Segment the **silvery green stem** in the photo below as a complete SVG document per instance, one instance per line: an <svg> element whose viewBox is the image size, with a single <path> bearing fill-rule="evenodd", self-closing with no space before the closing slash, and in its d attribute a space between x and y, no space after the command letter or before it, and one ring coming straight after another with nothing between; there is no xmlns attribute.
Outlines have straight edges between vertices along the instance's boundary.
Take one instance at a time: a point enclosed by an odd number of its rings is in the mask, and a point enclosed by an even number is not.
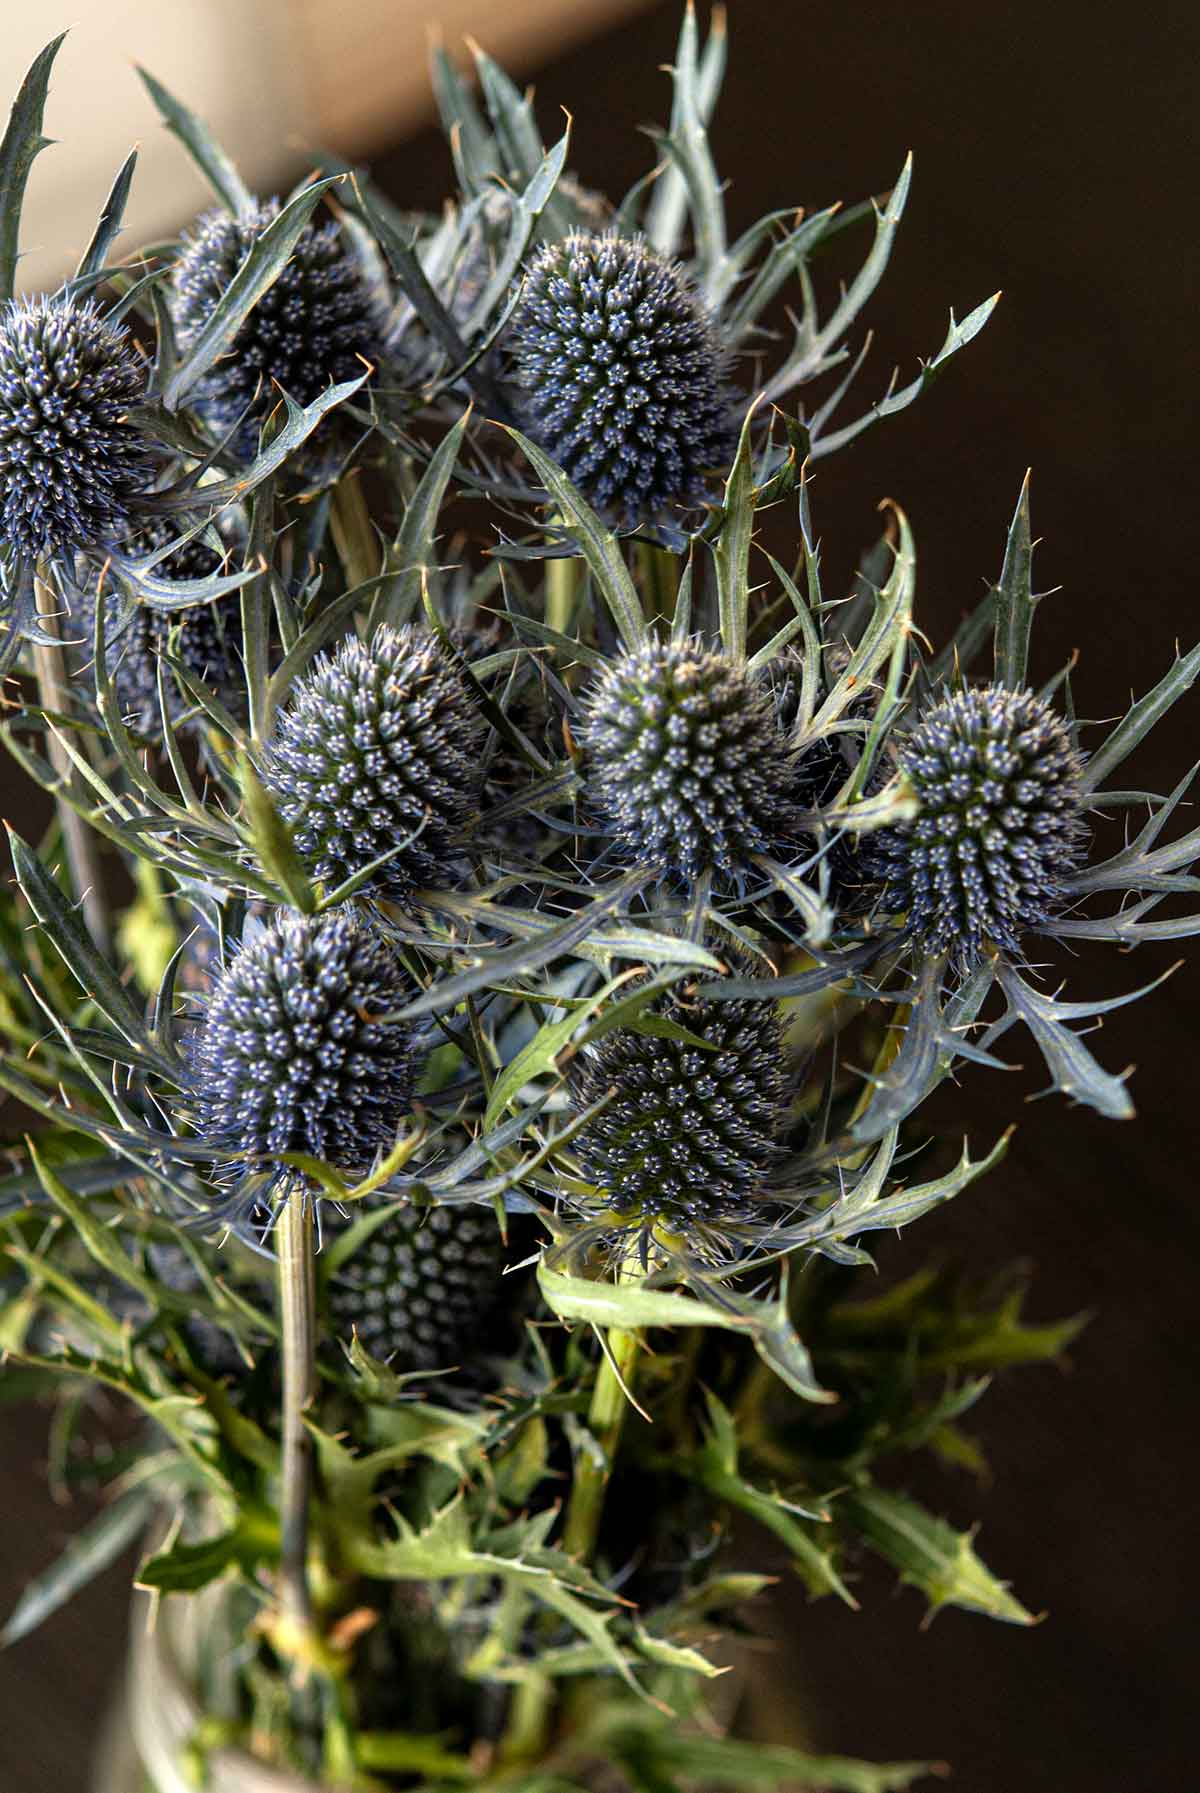
<svg viewBox="0 0 1200 1793"><path fill-rule="evenodd" d="M74 895L79 902L86 927L99 953L110 957L111 937L95 837L81 816L59 794L55 796L56 809L65 848ZM45 710L62 715L70 708L70 685L63 648L58 640L35 642L33 652L40 703ZM60 608L53 589L40 570L34 578L39 625L44 635L58 637L57 615ZM63 785L70 783L73 773L72 761L52 729L47 736L49 760Z"/></svg>
<svg viewBox="0 0 1200 1793"><path fill-rule="evenodd" d="M311 1441L305 1423L305 1411L315 1392L315 1316L314 1217L312 1203L300 1192L287 1196L276 1228L282 1353L282 1457L280 1507L280 1623L284 1636L298 1640L312 1628L312 1609L307 1570L309 1501L311 1484Z"/></svg>

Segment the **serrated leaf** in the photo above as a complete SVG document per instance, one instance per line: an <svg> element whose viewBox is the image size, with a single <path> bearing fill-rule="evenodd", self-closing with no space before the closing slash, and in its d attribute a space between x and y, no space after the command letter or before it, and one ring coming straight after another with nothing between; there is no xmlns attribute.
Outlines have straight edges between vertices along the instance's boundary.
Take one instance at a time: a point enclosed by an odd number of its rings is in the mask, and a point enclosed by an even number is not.
<svg viewBox="0 0 1200 1793"><path fill-rule="evenodd" d="M277 883L289 902L303 914L310 915L317 911L317 898L290 832L274 805L269 794L247 757L240 758L240 778L247 820L255 851L264 869Z"/></svg>
<svg viewBox="0 0 1200 1793"><path fill-rule="evenodd" d="M280 275L321 197L339 183L340 176L316 181L290 199L257 235L232 279L170 375L160 397L166 410L174 412L228 347L247 316Z"/></svg>
<svg viewBox="0 0 1200 1793"><path fill-rule="evenodd" d="M63 31L42 49L27 72L13 104L4 137L0 142L0 303L13 297L19 252L20 222L26 184L34 159L50 142L41 135L51 68L65 37Z"/></svg>
<svg viewBox="0 0 1200 1793"><path fill-rule="evenodd" d="M652 1326L720 1328L749 1337L760 1356L786 1384L805 1400L826 1403L838 1398L817 1383L810 1358L788 1317L785 1297L760 1299L722 1290L718 1301L646 1286L639 1282L619 1283L580 1278L556 1270L542 1259L538 1267L539 1287L549 1306L563 1319L630 1332Z"/></svg>
<svg viewBox="0 0 1200 1793"><path fill-rule="evenodd" d="M381 620L394 624L409 621L421 602L422 582L436 578L437 566L435 551L437 522L470 416L469 407L441 440L405 509L400 529L393 545L393 559L397 569L395 581L380 609Z"/></svg>
<svg viewBox="0 0 1200 1793"><path fill-rule="evenodd" d="M1009 530L1001 574L994 588L995 628L994 660L996 681L1010 689L1022 689L1027 683L1029 645L1034 611L1038 600L1032 589L1032 542L1029 503L1030 476L1027 471Z"/></svg>
<svg viewBox="0 0 1200 1793"><path fill-rule="evenodd" d="M150 1493L141 1487L121 1495L71 1537L57 1561L28 1581L0 1634L0 1650L29 1635L118 1559L144 1528L154 1505Z"/></svg>
<svg viewBox="0 0 1200 1793"><path fill-rule="evenodd" d="M973 1550L973 1533L960 1533L914 1501L874 1488L861 1488L848 1493L839 1500L838 1511L861 1531L875 1550L900 1570L903 1581L918 1588L929 1600L931 1618L944 1606L952 1605L1002 1621L1031 1627L1037 1620L986 1567Z"/></svg>
<svg viewBox="0 0 1200 1793"><path fill-rule="evenodd" d="M837 452L878 422L904 411L918 399L950 360L982 331L999 301L998 292L982 302L959 322L951 311L948 333L941 347L931 359L923 364L920 374L906 386L897 391L890 388L886 395L855 421L834 431L825 431L823 426L838 404L850 381L839 389L834 399L814 412L811 422L811 458L815 461Z"/></svg>
<svg viewBox="0 0 1200 1793"><path fill-rule="evenodd" d="M194 1593L207 1586L233 1568L250 1575L258 1564L277 1555L278 1540L273 1528L264 1518L256 1520L244 1513L235 1528L216 1536L192 1543L177 1539L145 1561L139 1568L135 1583L138 1587L164 1593Z"/></svg>
<svg viewBox="0 0 1200 1793"><path fill-rule="evenodd" d="M148 1065L156 1066L173 1076L175 1068L164 1062L158 1046L151 1036L142 1015L112 969L93 944L76 911L25 841L11 827L7 828L16 879L42 929L87 996Z"/></svg>
<svg viewBox="0 0 1200 1793"><path fill-rule="evenodd" d="M544 1022L530 1040L502 1070L496 1080L484 1117L485 1132L494 1127L508 1106L517 1098L522 1087L543 1075L557 1074L557 1058L569 1045L576 1032L634 973L624 972L615 977L562 1018Z"/></svg>
<svg viewBox="0 0 1200 1793"><path fill-rule="evenodd" d="M828 1513L797 1505L773 1491L755 1486L739 1472L736 1428L731 1414L711 1391L706 1391L709 1424L701 1450L691 1457L675 1461L674 1468L704 1486L713 1496L747 1514L778 1537L791 1552L795 1571L815 1598L832 1592L853 1609L858 1606L836 1570L832 1540L823 1547L808 1528L809 1523L827 1523Z"/></svg>
<svg viewBox="0 0 1200 1793"><path fill-rule="evenodd" d="M137 72L170 132L177 137L227 209L237 217L253 210L254 200L230 159L201 121L144 68L138 67Z"/></svg>
<svg viewBox="0 0 1200 1793"><path fill-rule="evenodd" d="M749 561L755 514L755 493L751 460L751 426L759 401L755 400L749 407L742 425L736 454L725 485L721 530L713 550L717 578L720 637L725 653L738 664L744 664L746 656L747 622L750 596Z"/></svg>
<svg viewBox="0 0 1200 1793"><path fill-rule="evenodd" d="M137 150L133 149L115 178L90 241L78 265L72 288L99 274L104 267L112 244L121 229L137 159Z"/></svg>
<svg viewBox="0 0 1200 1793"><path fill-rule="evenodd" d="M1193 686L1200 671L1200 643L1185 654L1178 655L1169 672L1142 698L1134 702L1125 716L1102 745L1085 763L1081 786L1084 792L1094 792L1128 756L1177 700Z"/></svg>
<svg viewBox="0 0 1200 1793"><path fill-rule="evenodd" d="M647 629L638 595L619 547L618 540L544 451L514 428L505 426L528 460L570 527L628 650L637 651L647 640Z"/></svg>
<svg viewBox="0 0 1200 1793"><path fill-rule="evenodd" d="M725 71L727 52L727 35L723 10L714 9L704 51L697 53L695 8L689 6L685 10L676 51L675 70L693 70L690 95L685 103L676 74L669 134L678 137L683 133L687 112L706 126L713 114ZM648 241L659 254L670 260L679 253L687 209L688 186L677 160L670 158L660 174L646 215L645 232Z"/></svg>

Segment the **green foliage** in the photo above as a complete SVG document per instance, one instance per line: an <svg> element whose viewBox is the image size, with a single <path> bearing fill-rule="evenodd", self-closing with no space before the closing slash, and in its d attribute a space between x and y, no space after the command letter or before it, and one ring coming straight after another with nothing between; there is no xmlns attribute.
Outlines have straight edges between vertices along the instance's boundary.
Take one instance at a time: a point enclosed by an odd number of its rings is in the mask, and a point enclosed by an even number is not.
<svg viewBox="0 0 1200 1793"><path fill-rule="evenodd" d="M274 1769L356 1786L583 1793L601 1765L639 1793L797 1785L873 1793L914 1785L927 1764L873 1765L757 1743L715 1716L728 1637L747 1630L775 1569L854 1608L870 1552L927 1601L1028 1627L1033 1616L948 1518L988 1462L976 1419L992 1378L1060 1360L1083 1320L1029 1321L1024 1282L924 1267L892 1282L890 1238L999 1167L1010 1136L929 1144L924 1102L953 1076L990 1076L1012 1028L1033 1037L1056 1090L1115 1120L1133 1112L1125 1080L1100 1066L1077 1027L1134 997L1073 1001L1035 970L1078 938L1134 944L1195 934L1200 829L1169 834L1190 781L1162 799L1104 787L1200 672L1200 648L1188 649L1085 759L1097 840L1021 952L925 953L880 899L877 846L928 821L902 753L926 711L976 675L1024 691L1035 659L1029 481L1011 518L999 577L950 643L923 643L913 530L893 505L846 598L825 588L807 465L910 406L987 322L994 300L970 309L919 374L846 423L834 420L863 361L849 341L886 270L909 195L911 163L878 199L734 225L707 133L726 67L722 18L705 33L686 11L656 168L615 204L573 178L566 133L547 150L529 97L480 51L473 85L440 50L433 80L460 192L437 218L403 214L358 171L327 161L260 231L204 327L181 356L163 297L178 246L109 268L135 168L131 155L113 183L70 290L137 317L153 345L151 391L136 420L152 449L140 509L173 539L114 541L94 564L37 564L0 541L1 669L22 674L0 732L18 767L54 799L55 821L38 842L9 830L15 882L0 893L0 1082L15 1115L0 1188L0 1399L47 1402L55 1486L99 1489L106 1504L55 1564L39 1564L1 1639L17 1642L143 1534L140 1586L200 1614L212 1644L185 1665L206 1715L186 1753L196 1773L233 1745ZM740 392L741 433L699 503L632 530L585 499L547 450L512 372L510 332L532 257L575 230L643 240L680 264ZM426 887L392 902L365 870L335 888L308 873L262 775L272 726L315 656L383 624L429 628L453 660L480 736L479 797L448 825ZM598 814L584 694L619 658L667 642L722 652L775 739L789 829L727 880L676 876ZM403 1007L326 1023L328 988L279 962L279 1025L231 1009L232 1108L282 1084L321 1111L352 1029L412 1022L422 1064L410 1108L349 1174L264 1133L259 1150L205 1133L205 1064L193 1038L224 965L288 911L319 918L344 908L402 968ZM587 1179L580 1135L614 1099L599 1086L576 1113L580 1066L620 1030L672 1044L641 1059L682 1108L693 1084L727 1097L732 1128L751 1111L738 1057L703 1031L703 1007L778 1003L780 1115L743 1202L714 1216L683 1200L621 1212ZM196 406L199 386L330 204L387 321L385 363L302 404L281 392L247 466ZM461 1301L430 1371L376 1358L378 1328L340 1325L332 1293L356 1251L400 1228L412 1244L435 1208L439 1241L493 1227L503 1270L464 1343ZM240 693L222 692L157 634L159 721L125 717L114 671L130 619L177 618L238 592ZM11 290L26 176L38 151L54 41L29 71L0 149L0 300ZM201 121L146 74L158 111L232 214L251 212L249 189ZM697 728L697 750L662 799L683 834L732 773ZM416 1245L388 1290L358 1285L438 1333L437 1293L405 1282ZM865 225L870 239L828 306L819 262ZM193 540L221 554L210 577L172 580L165 561ZM759 541L767 510L793 530L783 560ZM351 778L329 798L349 829L364 793ZM763 319L785 302L793 333L776 356ZM1061 678L1041 691L1081 749ZM1105 812L1134 807L1145 817L1107 845ZM371 778L390 772L382 728Z"/></svg>

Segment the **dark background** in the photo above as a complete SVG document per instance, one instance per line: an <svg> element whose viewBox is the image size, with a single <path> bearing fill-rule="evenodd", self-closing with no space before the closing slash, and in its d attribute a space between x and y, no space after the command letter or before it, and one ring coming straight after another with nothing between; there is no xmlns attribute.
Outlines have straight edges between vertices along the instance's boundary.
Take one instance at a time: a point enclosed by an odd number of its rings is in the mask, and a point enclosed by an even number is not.
<svg viewBox="0 0 1200 1793"><path fill-rule="evenodd" d="M1196 113L1200 11L1162 4L1101 14L1082 0L1001 5L732 0L730 71L712 135L736 232L773 207L856 199L889 187L909 146L917 153L915 186L891 266L866 318L877 339L860 391L876 397L895 362L906 380L941 343L949 304L960 315L999 286L1006 294L992 323L918 406L819 469L812 500L833 592L876 529L875 503L886 495L904 503L919 543L919 620L936 641L999 568L1005 527L1030 464L1040 588L1063 587L1038 612L1034 674L1043 678L1079 649L1075 691L1081 714L1110 717L1163 673L1176 645L1196 639ZM1196 1574L1192 1537L1197 1370L1195 1160L1200 1131L1193 1021L1200 992L1199 958L1146 1002L1112 1016L1094 1047L1110 1069L1134 1063L1138 1121L1116 1126L1053 1098L1028 1107L1005 1165L903 1241L883 1241L880 1264L890 1274L939 1250L981 1272L1019 1257L1033 1262L1035 1317L1094 1310L1067 1376L1046 1368L1000 1380L973 1417L996 1472L989 1486L948 1474L921 1491L959 1524L981 1519L980 1552L1046 1622L1028 1633L949 1611L923 1632L919 1598L868 1572L859 1615L829 1603L808 1607L786 1583L776 1606L788 1707L772 1720L824 1748L882 1757L945 1756L962 1793L1072 1793L1192 1787ZM116 1574L0 1664L0 1787L7 1793L74 1793L118 1660L123 1588ZM584 181L619 196L652 154L636 126L665 118L678 9L673 0L535 75L547 135L562 104L575 116L574 165ZM40 1488L41 1420L1 1414L0 1606L8 1607L21 1576L50 1556L79 1516L49 1508ZM1020 1097L1045 1081L1015 1034L1007 1051L1032 1062L1008 1082L969 1073L944 1120L984 1147ZM391 192L412 205L436 203L450 184L448 158L432 131L376 160ZM1198 753L1200 690L1157 733L1135 764L1140 786L1166 791ZM1171 964L1171 949L1143 948L1129 961L1112 951L1071 966L1072 992L1129 990Z"/></svg>

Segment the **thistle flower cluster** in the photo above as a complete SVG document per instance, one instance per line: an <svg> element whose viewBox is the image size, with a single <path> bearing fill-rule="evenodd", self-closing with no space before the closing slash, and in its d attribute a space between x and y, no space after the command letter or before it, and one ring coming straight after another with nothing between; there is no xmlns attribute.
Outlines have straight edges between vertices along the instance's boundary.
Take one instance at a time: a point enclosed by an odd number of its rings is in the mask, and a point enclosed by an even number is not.
<svg viewBox="0 0 1200 1793"><path fill-rule="evenodd" d="M920 811L913 823L882 833L876 844L880 910L903 915L923 951L950 952L963 963L973 961L989 941L1008 954L1019 954L1022 934L1045 923L1061 908L1068 879L1079 864L1086 838L1081 783L1083 764L1062 718L1034 692L993 685L949 694L925 712L899 749L900 768L918 797Z"/></svg>
<svg viewBox="0 0 1200 1793"><path fill-rule="evenodd" d="M795 830L796 806L791 799L793 767L768 688L753 681L729 658L691 643L651 643L640 651L619 656L590 690L579 736L588 763L588 793L628 854L690 883L712 870L728 881L743 881L753 855L777 851Z"/></svg>
<svg viewBox="0 0 1200 1793"><path fill-rule="evenodd" d="M482 753L488 731L451 653L431 631L408 624L400 629L380 627L367 644L349 636L334 653L323 655L297 683L270 742L264 764L265 779L314 874L333 888L391 854L373 874L370 887L402 900L414 886L443 881L460 836L476 813L483 777Z"/></svg>
<svg viewBox="0 0 1200 1793"><path fill-rule="evenodd" d="M501 1244L494 1216L480 1209L440 1207L426 1213L398 1210L372 1232L345 1265L327 1281L326 1301L330 1322L343 1339L356 1333L366 1351L400 1371L448 1369L477 1354L486 1340L489 1312L496 1307L500 1288Z"/></svg>
<svg viewBox="0 0 1200 1793"><path fill-rule="evenodd" d="M307 1153L353 1176L366 1172L376 1154L390 1148L410 1105L417 1068L414 1029L391 1014L414 996L412 981L383 939L345 911L313 919L283 910L260 933L241 942L219 981L191 1043L192 1079L199 1136L248 1165L272 1168L285 1153Z"/></svg>
<svg viewBox="0 0 1200 1793"><path fill-rule="evenodd" d="M515 379L522 392L529 431L590 500L628 523L654 518L673 507L695 504L704 494L709 477L727 468L736 438L732 394L727 377L728 356L715 326L683 272L639 242L612 233L575 235L546 246L531 264L510 336Z"/></svg>
<svg viewBox="0 0 1200 1793"><path fill-rule="evenodd" d="M478 100L445 61L437 85L463 191L437 218L398 217L364 180L342 183L340 222L272 230L280 202L252 202L205 126L151 82L151 94L225 200L101 310L124 173L69 288L0 309L0 674L17 673L1 738L59 806L52 864L14 836L15 893L0 888L0 1002L12 1040L0 1087L53 1129L54 1148L0 1177L7 1255L0 1336L75 1391L90 1373L150 1411L199 1534L221 1489L216 1539L162 1527L146 1586L240 1585L256 1616L217 1650L251 1749L274 1747L280 1773L334 1761L357 1783L471 1778L519 1793L610 1756L614 1786L747 1783L746 1749L669 1719L706 1629L746 1580L707 1560L738 1507L786 1538L813 1592L848 1596L840 1573L866 1543L943 1602L1029 1619L957 1533L874 1480L874 1457L936 1436L1011 1353L1014 1317L969 1316L918 1277L893 1308L838 1312L865 1247L966 1188L1003 1149L926 1174L906 1152L925 1098L960 1063L985 1076L1012 1028L1028 1025L1058 1089L1114 1118L1130 1113L1127 1087L1094 1060L1077 1024L1115 1005L1066 1002L1039 985L1029 942L1165 940L1200 933L1200 917L1156 907L1195 894L1196 836L1165 833L1185 791L1142 800L1104 783L1200 673L1196 647L1086 755L1067 705L1031 688L1032 536L1023 492L994 591L943 652L917 653L916 543L898 507L843 602L825 588L806 466L919 398L924 376L831 427L863 361L847 338L884 269L908 188L902 172L843 300L823 316L810 258L857 210L781 214L735 232L703 132L724 62L719 29L702 50L688 8L660 168L617 203L582 190L503 71L481 58ZM364 1732L357 1631L365 1614L395 1621L404 1700ZM105 596L107 667L45 628L47 591L85 625L92 590ZM656 1523L632 1540L605 1503L612 1470L630 1464ZM513 1233L542 1307L517 1341L500 1268ZM33 75L5 140L19 170L41 142ZM221 698L192 735L168 660ZM1103 859L1104 809L1142 801L1146 817ZM761 552L766 509L794 528L786 564ZM136 863L138 901L117 919L100 899ZM986 321L986 305L951 326L938 371ZM403 1376L476 1365L456 1386L405 1387ZM388 365L339 415L328 389ZM144 299L145 359L119 319ZM503 1384L480 1396L479 1356L503 1362ZM264 444L281 391L302 408ZM795 325L790 346L766 327L774 301ZM627 1448L630 1399L654 1422ZM223 565L232 515L246 550Z"/></svg>
<svg viewBox="0 0 1200 1793"><path fill-rule="evenodd" d="M57 294L10 300L0 311L0 546L31 558L93 552L124 539L134 521L138 499L150 482L152 467L145 434L131 414L145 397L146 369L126 328L109 320L94 302Z"/></svg>
<svg viewBox="0 0 1200 1793"><path fill-rule="evenodd" d="M194 409L220 432L237 426L239 450L248 457L256 446L259 426L277 405L280 389L300 405L310 404L327 386L357 378L380 358L384 318L380 301L336 223L306 226L278 277L254 307L222 357L204 377L193 400ZM278 199L255 204L237 217L219 209L202 216L186 239L172 275L171 309L181 349L186 352L206 325L258 237L280 212Z"/></svg>
<svg viewBox="0 0 1200 1793"><path fill-rule="evenodd" d="M777 1004L770 1000L707 1001L671 995L653 1006L649 1029L621 1028L584 1053L572 1092L579 1112L608 1097L607 1105L578 1133L573 1145L587 1181L595 1185L598 1201L628 1221L686 1234L693 1226L751 1214L780 1155L778 1137L788 1093Z"/></svg>

